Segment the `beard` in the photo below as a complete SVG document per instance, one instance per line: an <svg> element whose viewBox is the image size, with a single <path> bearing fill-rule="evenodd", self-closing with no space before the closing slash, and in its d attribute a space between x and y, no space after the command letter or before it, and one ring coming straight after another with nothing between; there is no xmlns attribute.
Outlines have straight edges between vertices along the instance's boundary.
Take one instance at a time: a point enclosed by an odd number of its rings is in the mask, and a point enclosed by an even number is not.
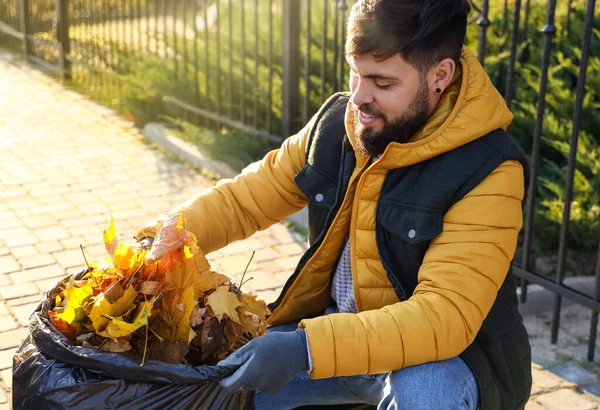
<svg viewBox="0 0 600 410"><path fill-rule="evenodd" d="M408 142L414 135L426 122L429 116L429 95L427 85L422 80L416 96L410 104L408 110L400 116L393 119L389 120L385 114L367 104L360 105L354 114L355 118L354 125L357 138L356 145L356 149L363 154L369 156L377 156L383 154L388 145L393 142L402 143ZM383 120L384 123L382 131L375 131L370 127L362 125L359 119L359 110L366 114Z"/></svg>

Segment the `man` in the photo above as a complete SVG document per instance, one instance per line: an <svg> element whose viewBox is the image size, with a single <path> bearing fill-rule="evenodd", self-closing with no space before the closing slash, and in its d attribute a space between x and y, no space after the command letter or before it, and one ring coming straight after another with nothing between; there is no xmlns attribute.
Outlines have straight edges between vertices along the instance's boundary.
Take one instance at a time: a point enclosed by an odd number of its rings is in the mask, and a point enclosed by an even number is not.
<svg viewBox="0 0 600 410"><path fill-rule="evenodd" d="M256 409L289 409L305 405L368 403L383 409L523 409L531 387L530 348L517 304L516 287L510 268L522 222L522 203L526 186L526 156L505 132L513 116L470 50L463 48L469 4L466 0L360 0L353 6L348 24L347 60L351 70L350 93L334 95L302 130L233 180L224 181L173 211L183 212L202 249L208 253L264 229L308 205L310 246L272 307L269 333L250 342L218 365L228 366L233 374L220 383L229 390L256 390Z"/></svg>

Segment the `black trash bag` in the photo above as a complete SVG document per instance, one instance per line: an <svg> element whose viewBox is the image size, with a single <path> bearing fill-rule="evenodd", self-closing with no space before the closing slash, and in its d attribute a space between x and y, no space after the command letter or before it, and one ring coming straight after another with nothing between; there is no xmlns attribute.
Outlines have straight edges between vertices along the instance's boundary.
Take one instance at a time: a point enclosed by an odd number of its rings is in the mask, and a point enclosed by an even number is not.
<svg viewBox="0 0 600 410"><path fill-rule="evenodd" d="M13 357L13 386L12 393L14 410L71 409L120 409L141 410L194 409L203 410L224 409L228 410L253 409L253 392L241 392L230 394L219 386L218 381L232 373L226 369L213 366L194 366L169 364L155 360L148 360L140 367L141 358L133 354L103 352L90 348L73 345L53 326L48 318L48 311L53 307L57 287L70 279L66 278L46 294L43 300L30 317L29 332ZM80 278L83 272L75 276Z"/></svg>

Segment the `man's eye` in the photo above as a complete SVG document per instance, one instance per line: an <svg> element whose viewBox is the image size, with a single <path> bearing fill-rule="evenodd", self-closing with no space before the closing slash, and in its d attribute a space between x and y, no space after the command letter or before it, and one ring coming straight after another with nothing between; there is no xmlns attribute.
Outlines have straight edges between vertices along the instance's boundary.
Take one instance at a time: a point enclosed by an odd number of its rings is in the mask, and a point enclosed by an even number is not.
<svg viewBox="0 0 600 410"><path fill-rule="evenodd" d="M382 85L375 83L377 84L375 84L378 89L385 90L389 89L391 86L391 84Z"/></svg>

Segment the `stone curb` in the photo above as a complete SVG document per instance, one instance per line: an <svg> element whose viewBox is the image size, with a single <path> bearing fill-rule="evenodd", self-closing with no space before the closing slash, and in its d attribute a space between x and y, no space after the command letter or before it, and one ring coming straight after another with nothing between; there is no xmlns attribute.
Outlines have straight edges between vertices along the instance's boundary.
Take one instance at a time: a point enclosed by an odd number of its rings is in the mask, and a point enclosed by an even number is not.
<svg viewBox="0 0 600 410"><path fill-rule="evenodd" d="M208 170L210 172L217 175L221 178L233 178L240 173L227 164L210 158L198 150L194 144L182 140L174 135L167 129L163 123L157 123L153 122L145 125L142 132L144 136L153 142L158 144L171 153L199 168Z"/></svg>

